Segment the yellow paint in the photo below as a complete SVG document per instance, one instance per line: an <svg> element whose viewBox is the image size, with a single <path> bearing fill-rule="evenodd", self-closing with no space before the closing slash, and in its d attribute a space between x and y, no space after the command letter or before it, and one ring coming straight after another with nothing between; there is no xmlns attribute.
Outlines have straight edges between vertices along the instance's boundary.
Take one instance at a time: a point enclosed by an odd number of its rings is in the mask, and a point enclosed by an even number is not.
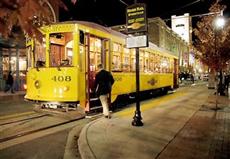
<svg viewBox="0 0 230 159"><path fill-rule="evenodd" d="M62 68L59 68L62 70L60 71L56 68L39 68L39 71L35 69L36 68L30 70L27 75L27 90L26 97L27 99L43 101L56 101L63 102L67 101L74 102L78 101L78 94L76 90L77 90L77 75L78 77L77 69L74 67L66 67Z"/></svg>
<svg viewBox="0 0 230 159"><path fill-rule="evenodd" d="M177 92L175 93L161 97L156 99L152 99L150 102L150 100L147 102L146 103L144 102L141 103L141 111L143 112L158 106L167 102L170 100L181 97L182 96L186 95L186 93L184 92ZM121 117L129 116L133 116L135 111L135 102L132 107L125 109L115 114L118 116Z"/></svg>
<svg viewBox="0 0 230 159"><path fill-rule="evenodd" d="M167 74L141 74L140 77L140 89L141 91L146 90L154 89L163 87L170 86L172 87L173 83L173 75L169 73ZM114 78L115 82L112 89L112 94L118 95L128 93L137 91L136 90L136 77L135 73L113 73Z"/></svg>
<svg viewBox="0 0 230 159"><path fill-rule="evenodd" d="M106 52L106 58L107 70L111 70L112 58L112 47L113 43L117 43L125 47L126 38L119 33L95 24L95 27L88 26L83 24L79 24L75 22L67 22L65 23L61 23L53 24L45 26L40 29L46 39L46 60L46 66L38 69L34 68L29 69L27 75L27 89L26 98L35 101L76 102L80 101L82 103L86 103L86 96L87 86L86 88L87 80L87 57L86 48L84 48L80 56L79 32L80 30L84 32L86 37L86 33L99 38L103 40L107 40L105 48ZM57 33L73 32L73 66L69 67L49 67L50 55L50 34ZM147 90L173 86L173 73L140 73L140 90ZM135 80L136 78L135 73L119 72L112 72L115 79L112 91L112 101L114 101L118 95L135 92L136 90L136 85ZM170 58L172 60L178 58L174 56L153 46L152 48L141 48L140 52L146 51L150 54L153 53ZM133 50L129 55L130 59L136 54ZM34 47L33 43L28 41L27 46L31 46ZM123 52L120 56L124 56Z"/></svg>

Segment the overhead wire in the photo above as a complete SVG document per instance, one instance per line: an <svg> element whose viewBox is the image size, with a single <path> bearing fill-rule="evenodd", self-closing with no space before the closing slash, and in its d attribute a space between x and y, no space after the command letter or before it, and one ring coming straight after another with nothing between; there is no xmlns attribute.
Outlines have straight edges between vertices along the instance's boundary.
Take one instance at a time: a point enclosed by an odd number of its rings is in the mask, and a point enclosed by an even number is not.
<svg viewBox="0 0 230 159"><path fill-rule="evenodd" d="M128 4L122 0L119 0L120 2L127 6L128 6Z"/></svg>

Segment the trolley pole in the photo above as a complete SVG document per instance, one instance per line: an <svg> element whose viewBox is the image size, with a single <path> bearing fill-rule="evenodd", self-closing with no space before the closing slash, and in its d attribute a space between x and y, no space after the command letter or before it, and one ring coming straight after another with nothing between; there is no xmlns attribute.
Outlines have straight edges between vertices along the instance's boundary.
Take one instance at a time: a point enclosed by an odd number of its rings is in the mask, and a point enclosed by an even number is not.
<svg viewBox="0 0 230 159"><path fill-rule="evenodd" d="M139 48L134 49L136 50L136 107L135 114L133 118L132 125L135 126L143 126L143 122L140 120L142 120L140 108L140 94L139 96L140 92L139 94L140 88L140 83L139 68Z"/></svg>

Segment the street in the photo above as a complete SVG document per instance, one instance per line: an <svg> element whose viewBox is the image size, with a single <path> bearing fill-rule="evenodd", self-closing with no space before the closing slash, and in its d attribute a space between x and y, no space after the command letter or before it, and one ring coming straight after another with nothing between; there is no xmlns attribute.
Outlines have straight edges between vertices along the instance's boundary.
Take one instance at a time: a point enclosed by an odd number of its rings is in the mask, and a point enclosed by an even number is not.
<svg viewBox="0 0 230 159"><path fill-rule="evenodd" d="M78 128L79 132L83 126L91 120L85 119L64 124L56 127L52 127L52 125L57 125L64 122L68 122L68 120L47 114L34 112L34 106L32 102L24 101L22 94L17 93L15 94L1 94L0 109L0 141L1 139L0 148L0 158L5 159L9 159L13 158L18 159L29 159L33 158L42 159L50 159L48 158L60 159L64 156L67 139L70 131L73 127ZM42 129L47 127L47 131Z"/></svg>
<svg viewBox="0 0 230 159"><path fill-rule="evenodd" d="M78 151L78 147L77 140L83 127L97 118L86 119L86 118L69 123L63 124L63 125L44 130L9 140L0 143L0 158L7 159L13 158L18 159L32 159L30 158L48 159L75 158L80 159L80 155ZM139 130L150 127L150 121L154 120L157 127L161 125L167 118L146 116L145 112L148 112L152 110L162 110L164 114L166 113L173 116L177 111L177 114L185 110L186 109L182 109L184 104L188 106L195 103L203 103L201 99L205 99L207 95L213 92L213 90L208 90L206 86L204 85L182 87L178 89L174 93L163 96L152 98L141 102L141 108L144 126ZM16 123L12 126L6 125L1 126L0 133L0 138L14 135L17 132L23 132L44 127L56 123L60 123L64 121L64 119L49 115L47 116L37 117L32 120ZM12 116L17 112L16 109L22 109L11 101L5 101L0 103L0 109L2 114L8 114L1 116L0 121L2 123L7 122L4 120L12 120L5 117ZM113 113L112 120L117 120L121 118L127 118L129 123L127 128L130 127L135 108L135 103L130 105ZM176 133L183 132L184 128L187 133L190 129L183 126L183 122L179 122L181 119L174 117L178 121L176 125L181 125L182 129ZM31 112L33 107L32 106L26 111L21 111L21 114L26 114L26 112ZM98 145L96 154L100 153L100 145ZM180 103L175 109L169 108ZM6 105L11 110L12 114L6 109ZM199 94L199 98L197 101L195 94ZM190 117L192 116L192 112L187 112ZM27 116L37 116L34 114L28 114ZM160 132L163 136L168 131L164 132ZM182 139L176 138L175 142ZM29 103L23 102L21 103L27 104ZM20 116L20 112L16 114ZM170 149L166 149L171 153ZM169 122L164 124L170 124ZM72 135L69 135L71 131ZM160 158L164 158L161 155ZM200 107L194 108L199 109Z"/></svg>

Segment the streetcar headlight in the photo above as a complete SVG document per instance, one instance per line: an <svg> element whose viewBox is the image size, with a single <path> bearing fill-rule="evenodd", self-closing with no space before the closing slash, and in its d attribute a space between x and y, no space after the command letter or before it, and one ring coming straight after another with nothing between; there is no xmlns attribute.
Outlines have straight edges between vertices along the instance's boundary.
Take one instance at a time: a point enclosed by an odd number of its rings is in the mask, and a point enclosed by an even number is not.
<svg viewBox="0 0 230 159"><path fill-rule="evenodd" d="M34 84L34 85L37 89L41 87L41 85L39 81L37 79Z"/></svg>

